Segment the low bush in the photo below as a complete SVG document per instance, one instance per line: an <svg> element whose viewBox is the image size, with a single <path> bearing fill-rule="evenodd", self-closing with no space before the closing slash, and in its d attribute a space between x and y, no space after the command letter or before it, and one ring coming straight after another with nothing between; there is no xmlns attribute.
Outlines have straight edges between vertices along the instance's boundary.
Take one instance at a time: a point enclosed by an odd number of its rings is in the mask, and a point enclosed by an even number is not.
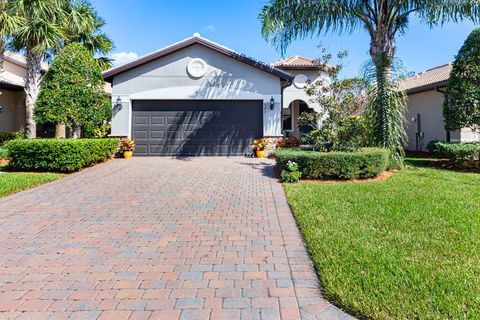
<svg viewBox="0 0 480 320"><path fill-rule="evenodd" d="M71 172L77 171L81 169L104 161L112 157L116 150L118 143L118 139L44 139L26 140L25 139L9 141L5 146L8 151L8 157L10 161L9 166L15 170L30 171Z"/></svg>
<svg viewBox="0 0 480 320"><path fill-rule="evenodd" d="M437 157L444 157L454 162L461 162L467 160L473 161L480 159L480 142L466 143L452 143L440 141L431 141L427 146L427 150L432 154Z"/></svg>
<svg viewBox="0 0 480 320"><path fill-rule="evenodd" d="M7 150L4 148L0 147L0 160L7 160Z"/></svg>
<svg viewBox="0 0 480 320"><path fill-rule="evenodd" d="M294 137L286 137L278 140L276 144L276 148L280 149L285 148L296 148L300 145L300 141L298 138Z"/></svg>
<svg viewBox="0 0 480 320"><path fill-rule="evenodd" d="M25 134L22 132L0 132L0 147L4 145L7 142L11 140L21 139L25 138Z"/></svg>
<svg viewBox="0 0 480 320"><path fill-rule="evenodd" d="M364 148L353 152L322 152L308 151L297 149L280 149L275 152L275 156L278 170L286 170L289 161L295 162L298 166L303 178L311 179L339 179L344 180L368 178L372 178L377 176L386 170L389 157L389 151L382 149L368 148Z"/></svg>

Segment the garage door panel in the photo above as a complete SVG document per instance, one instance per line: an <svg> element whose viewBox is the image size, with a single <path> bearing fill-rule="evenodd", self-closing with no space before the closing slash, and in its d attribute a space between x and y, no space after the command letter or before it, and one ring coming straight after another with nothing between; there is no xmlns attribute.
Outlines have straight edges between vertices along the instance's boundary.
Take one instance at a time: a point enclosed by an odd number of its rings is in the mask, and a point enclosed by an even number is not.
<svg viewBox="0 0 480 320"><path fill-rule="evenodd" d="M160 116L152 115L150 118L150 124L155 125L164 125L165 123L165 116Z"/></svg>
<svg viewBox="0 0 480 320"><path fill-rule="evenodd" d="M148 135L149 133L150 132L146 131L135 130L133 134L133 139L135 140L144 139L148 139Z"/></svg>
<svg viewBox="0 0 480 320"><path fill-rule="evenodd" d="M134 119L134 124L137 125L147 125L148 123L148 116L136 116Z"/></svg>
<svg viewBox="0 0 480 320"><path fill-rule="evenodd" d="M165 137L165 132L163 131L152 130L151 132L150 130L150 140L159 139L159 140L163 140Z"/></svg>
<svg viewBox="0 0 480 320"><path fill-rule="evenodd" d="M251 144L254 138L261 136L263 132L263 101L134 101L133 108L132 132L137 144L136 155L167 156L226 155L242 155L251 152Z"/></svg>

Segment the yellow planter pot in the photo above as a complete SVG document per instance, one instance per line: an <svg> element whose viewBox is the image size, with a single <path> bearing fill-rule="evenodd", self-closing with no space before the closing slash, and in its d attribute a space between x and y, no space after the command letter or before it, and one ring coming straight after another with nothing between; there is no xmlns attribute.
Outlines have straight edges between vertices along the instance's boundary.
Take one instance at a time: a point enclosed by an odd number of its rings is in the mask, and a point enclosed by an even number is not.
<svg viewBox="0 0 480 320"><path fill-rule="evenodd" d="M264 158L265 156L265 151L263 150L257 150L256 153L257 158Z"/></svg>
<svg viewBox="0 0 480 320"><path fill-rule="evenodd" d="M127 159L128 159L132 158L133 154L133 152L131 151L124 151L123 154L124 158Z"/></svg>

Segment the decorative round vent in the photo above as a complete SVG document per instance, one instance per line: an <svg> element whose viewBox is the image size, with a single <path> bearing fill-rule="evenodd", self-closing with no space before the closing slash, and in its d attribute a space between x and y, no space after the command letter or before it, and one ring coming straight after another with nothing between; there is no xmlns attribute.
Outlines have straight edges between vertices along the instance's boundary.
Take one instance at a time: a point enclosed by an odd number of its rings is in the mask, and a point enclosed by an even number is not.
<svg viewBox="0 0 480 320"><path fill-rule="evenodd" d="M206 74L207 70L207 63L203 60L199 58L195 58L190 61L187 67L187 70L190 75L195 78L200 78L204 76Z"/></svg>
<svg viewBox="0 0 480 320"><path fill-rule="evenodd" d="M306 75L302 74L299 74L295 76L293 82L296 88L303 89L308 85L309 81Z"/></svg>

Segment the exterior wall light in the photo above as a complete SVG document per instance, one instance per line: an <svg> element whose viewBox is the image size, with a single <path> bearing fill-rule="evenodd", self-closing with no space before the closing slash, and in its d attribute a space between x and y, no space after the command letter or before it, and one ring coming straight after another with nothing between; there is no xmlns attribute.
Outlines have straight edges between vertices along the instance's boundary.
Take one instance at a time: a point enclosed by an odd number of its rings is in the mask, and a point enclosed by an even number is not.
<svg viewBox="0 0 480 320"><path fill-rule="evenodd" d="M6 108L0 105L0 113L4 113L6 110L4 109Z"/></svg>
<svg viewBox="0 0 480 320"><path fill-rule="evenodd" d="M118 112L122 110L123 106L122 104L122 100L119 95L119 97L117 97L116 102L113 107L113 116L115 116Z"/></svg>
<svg viewBox="0 0 480 320"><path fill-rule="evenodd" d="M275 104L275 100L273 96L272 96L270 100L270 110L274 110Z"/></svg>

